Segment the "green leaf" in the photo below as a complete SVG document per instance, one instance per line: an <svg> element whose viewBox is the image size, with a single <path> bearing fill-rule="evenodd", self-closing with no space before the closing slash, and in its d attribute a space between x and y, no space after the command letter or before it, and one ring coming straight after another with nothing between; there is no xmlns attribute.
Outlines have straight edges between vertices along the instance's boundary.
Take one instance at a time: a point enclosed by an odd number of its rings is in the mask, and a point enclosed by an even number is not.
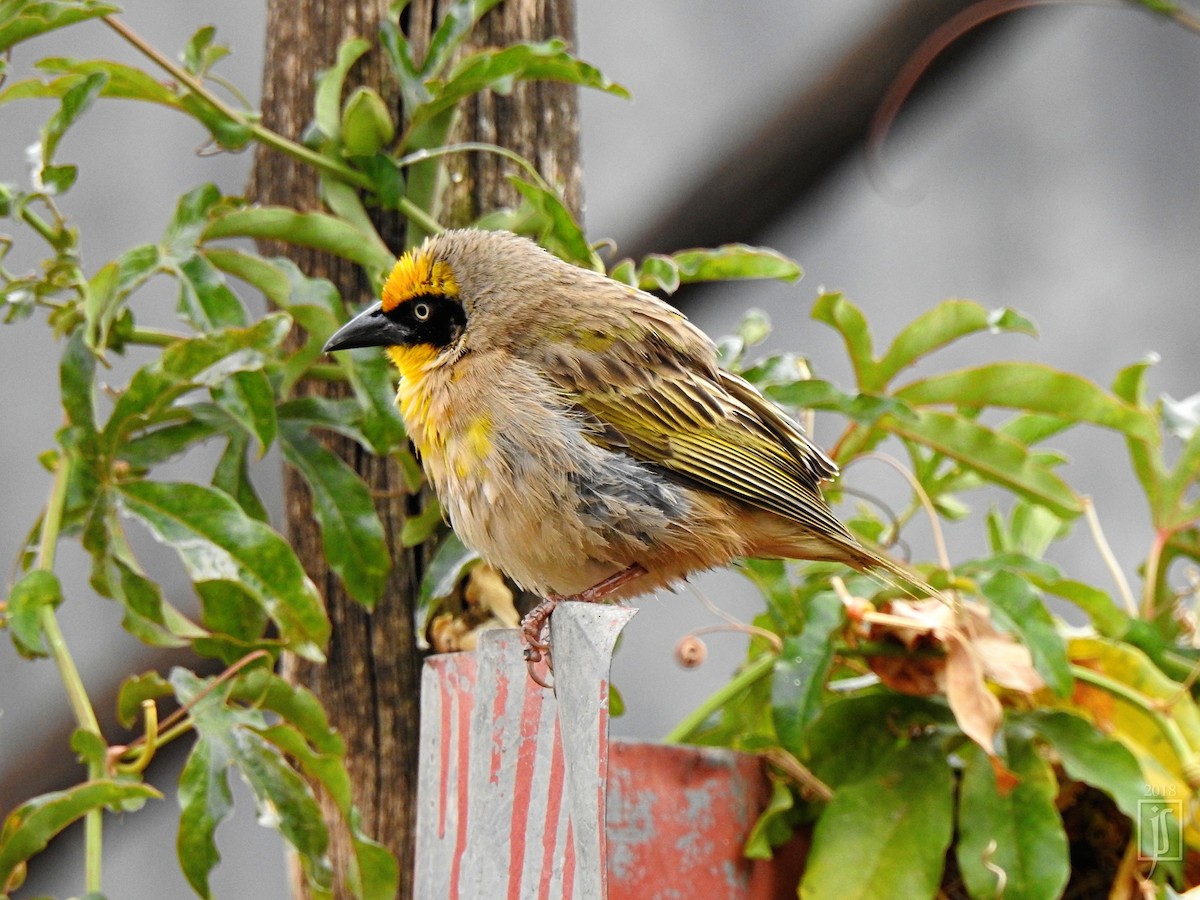
<svg viewBox="0 0 1200 900"><path fill-rule="evenodd" d="M156 360L138 370L118 398L102 434L107 445L114 453L138 430L157 423L178 397L194 388L218 386L233 373L261 368L282 343L290 327L290 318L285 314L272 314L248 329L229 329L169 345Z"/></svg>
<svg viewBox="0 0 1200 900"><path fill-rule="evenodd" d="M236 766L255 794L260 820L275 825L296 851L310 883L323 892L329 890L333 879L325 855L329 837L315 798L305 780L261 733L267 726L260 710L235 708L225 704L231 687L200 679L190 672L176 667L169 678L181 703L189 706L198 739L181 775L179 795L182 812L177 846L184 873L192 887L203 897L209 897L208 877L220 858L215 846L215 830L233 807L227 777L230 766Z"/></svg>
<svg viewBox="0 0 1200 900"><path fill-rule="evenodd" d="M181 262L190 259L195 253L209 219L221 209L223 198L220 190L215 184L205 183L180 196L171 219L164 233L161 245L164 258Z"/></svg>
<svg viewBox="0 0 1200 900"><path fill-rule="evenodd" d="M360 85L347 100L342 113L341 134L344 153L350 156L369 157L386 149L395 136L396 128L389 111L381 96L372 88Z"/></svg>
<svg viewBox="0 0 1200 900"><path fill-rule="evenodd" d="M51 195L63 193L71 187L77 175L76 166L55 166L52 162L59 143L68 129L91 105L107 81L107 75L97 72L89 75L66 90L62 97L60 109L52 116L42 130L40 166L35 166L32 176L35 187Z"/></svg>
<svg viewBox="0 0 1200 900"><path fill-rule="evenodd" d="M674 252L670 258L677 269L680 283L686 284L713 281L756 279L773 279L793 283L803 275L802 270L798 264L774 250L740 244L727 244L711 249L697 249Z"/></svg>
<svg viewBox="0 0 1200 900"><path fill-rule="evenodd" d="M600 90L628 99L629 93L625 88L607 79L596 69L571 55L564 40L554 39L543 43L517 44L501 49L488 49L469 55L457 63L446 77L433 99L419 107L412 113L408 129L413 131L453 109L460 100L488 89L504 94L510 93L517 81L547 80L563 82ZM428 145L415 140L413 148Z"/></svg>
<svg viewBox="0 0 1200 900"><path fill-rule="evenodd" d="M774 667L771 701L771 709L777 735L782 746L797 756L803 755L803 740L806 729L822 710L826 682L833 662L833 635L842 626L844 619L843 604L834 594L824 593L813 597L807 607L807 619L800 635L786 637Z"/></svg>
<svg viewBox="0 0 1200 900"><path fill-rule="evenodd" d="M100 779L82 783L66 790L43 794L24 803L9 814L0 829L0 892L8 885L18 867L45 849L51 840L68 826L93 810L109 807L118 808L139 800L160 799L162 795L150 785L135 782Z"/></svg>
<svg viewBox="0 0 1200 900"><path fill-rule="evenodd" d="M227 424L222 416L214 414L199 414L202 408L211 407L211 404L197 404L190 406L176 405L172 410L180 415L180 420L169 422L145 432L122 444L117 451L118 457L134 469L144 470L180 455L189 449L221 432Z"/></svg>
<svg viewBox="0 0 1200 900"><path fill-rule="evenodd" d="M1022 643L1030 650L1034 668L1052 690L1061 697L1069 696L1074 684L1062 636L1058 632L1052 617L1029 582L1013 572L1000 570L981 583L980 588L999 626L1020 636Z"/></svg>
<svg viewBox="0 0 1200 900"><path fill-rule="evenodd" d="M216 63L231 53L226 46L213 43L217 29L212 24L201 27L194 33L185 46L182 57L185 68L192 75L203 77Z"/></svg>
<svg viewBox="0 0 1200 900"><path fill-rule="evenodd" d="M311 491L315 516L321 532L322 542L329 565L342 580L349 594L370 610L382 595L391 565L383 528L369 490L353 469L314 438L302 425L285 421L281 427L282 447L285 461L303 476Z"/></svg>
<svg viewBox="0 0 1200 900"><path fill-rule="evenodd" d="M843 391L829 382L814 378L804 378L790 382L765 385L763 389L767 396L781 404L808 409L825 409L839 412L861 424L872 425L884 416L890 414L903 421L915 421L916 413L907 403L885 395L862 392L851 394Z"/></svg>
<svg viewBox="0 0 1200 900"><path fill-rule="evenodd" d="M1134 755L1121 743L1107 736L1079 715L1063 711L1037 710L1022 715L1019 721L1052 746L1068 777L1100 789L1110 796L1120 811L1136 823L1139 819L1139 807L1148 799L1147 778ZM1151 834L1141 834L1143 853L1151 859L1158 855L1151 843Z"/></svg>
<svg viewBox="0 0 1200 900"><path fill-rule="evenodd" d="M1030 501L1045 506L1061 518L1072 518L1082 514L1082 504L1079 498L1062 479L1042 465L1038 464L1022 445L978 423L956 415L921 408L915 419L891 418L885 423L888 430L908 440L924 445L956 461L990 481L1001 485Z"/></svg>
<svg viewBox="0 0 1200 900"><path fill-rule="evenodd" d="M342 42L338 49L337 58L334 66L316 75L316 88L314 102L314 112L316 125L326 137L335 140L340 137L341 107L341 98L346 78L350 69L370 48L370 43L362 38L351 38Z"/></svg>
<svg viewBox="0 0 1200 900"><path fill-rule="evenodd" d="M430 41L420 73L426 77L437 74L450 60L452 54L472 31L476 22L489 10L498 4L501 0L458 0L447 8L439 25Z"/></svg>
<svg viewBox="0 0 1200 900"><path fill-rule="evenodd" d="M290 303L292 284L288 276L279 264L279 260L269 261L258 255L227 247L212 246L204 249L203 256L216 268L253 286L275 305L286 306Z"/></svg>
<svg viewBox="0 0 1200 900"><path fill-rule="evenodd" d="M62 28L82 21L120 12L119 6L94 0L27 0L9 0L0 5L0 52L5 52L17 43L58 28ZM0 885L4 885L4 878L0 877Z"/></svg>
<svg viewBox="0 0 1200 900"><path fill-rule="evenodd" d="M337 364L343 368L354 390L354 395L362 410L362 434L366 439L368 448L377 456L387 456L407 446L407 433L396 403L395 371L384 355L371 348L364 350L337 354Z"/></svg>
<svg viewBox="0 0 1200 900"><path fill-rule="evenodd" d="M799 895L813 900L834 897L844 900L879 897L933 897L937 892L953 830L954 778L946 759L935 740L918 739L897 746L883 757L865 778L838 787L817 821Z"/></svg>
<svg viewBox="0 0 1200 900"><path fill-rule="evenodd" d="M841 334L861 390L872 390L877 388L873 355L873 343L868 324L860 309L838 293L819 295L810 317L832 327Z"/></svg>
<svg viewBox="0 0 1200 900"><path fill-rule="evenodd" d="M185 483L159 483L142 481L120 485L120 498L124 510L144 523L158 540L175 549L193 581L198 585L212 581L230 581L241 585L279 626L281 637L294 652L313 660L323 659L322 648L328 639L330 626L318 593L286 541L265 524L250 517L226 494L205 486Z"/></svg>
<svg viewBox="0 0 1200 900"><path fill-rule="evenodd" d="M95 387L95 356L89 351L83 334L76 333L67 341L59 370L61 399L68 423L86 432L94 432L96 424Z"/></svg>
<svg viewBox="0 0 1200 900"><path fill-rule="evenodd" d="M250 479L247 462L247 454L249 442L247 434L231 434L214 472L212 485L235 499L245 512L253 518L263 522L268 522L268 514Z"/></svg>
<svg viewBox="0 0 1200 900"><path fill-rule="evenodd" d="M383 253L371 236L340 219L321 213L300 213L285 207L251 207L228 211L213 218L202 235L205 241L241 237L259 240L276 240L324 251L357 263L372 273L372 277L380 281L396 260L391 253Z"/></svg>
<svg viewBox="0 0 1200 900"><path fill-rule="evenodd" d="M233 372L229 377L211 389L213 400L257 442L259 458L265 454L275 439L278 428L275 403L276 397L274 389L266 374L261 370Z"/></svg>
<svg viewBox="0 0 1200 900"><path fill-rule="evenodd" d="M1059 787L1052 768L1039 754L1031 739L1009 730L1005 765L1018 779L1016 786L1002 793L998 788L992 762L977 745L966 745L957 752L964 760L959 803L957 857L965 886L972 897L1010 896L1038 900L1055 900L1066 886L1070 873L1069 844L1055 802ZM997 868L1003 872L1004 889L1001 893Z"/></svg>
<svg viewBox="0 0 1200 900"><path fill-rule="evenodd" d="M481 561L481 557L477 552L466 547L453 531L447 533L426 568L419 591L417 609L422 611L434 608L438 603L451 595L462 578L468 571Z"/></svg>
<svg viewBox="0 0 1200 900"><path fill-rule="evenodd" d="M170 683L154 670L140 674L127 677L121 684L117 699L117 712L118 720L123 728L130 729L142 719L143 702L156 700L173 694L173 689Z"/></svg>
<svg viewBox="0 0 1200 900"><path fill-rule="evenodd" d="M913 365L924 356L965 336L988 330L1013 330L1033 334L1032 326L1022 317L1007 309L989 311L975 302L962 300L947 300L916 318L899 333L878 363L873 375L873 387L879 390L904 369Z"/></svg>
<svg viewBox="0 0 1200 900"><path fill-rule="evenodd" d="M211 333L225 328L246 327L250 321L250 316L238 296L229 288L219 270L202 254L194 253L172 268L180 284L179 310L189 323L202 333Z"/></svg>
<svg viewBox="0 0 1200 900"><path fill-rule="evenodd" d="M426 505L419 513L406 519L402 528L400 539L403 547L412 547L425 543L443 526L443 509L435 497L429 497Z"/></svg>
<svg viewBox="0 0 1200 900"><path fill-rule="evenodd" d="M7 601L8 625L16 649L23 656L29 658L49 655L41 628L41 613L44 608L56 608L63 600L61 583L52 571L34 568L13 585Z"/></svg>
<svg viewBox="0 0 1200 900"><path fill-rule="evenodd" d="M1054 578L1048 579L1030 575L1030 579L1039 589L1070 601L1085 612L1098 632L1103 636L1118 639L1125 638L1130 626L1130 617L1115 603L1110 595L1100 589L1075 580Z"/></svg>
<svg viewBox="0 0 1200 900"><path fill-rule="evenodd" d="M331 727L319 701L306 689L289 684L264 668L254 668L235 682L232 696L282 717L285 723L257 731L260 735L297 763L309 779L320 783L334 803L350 831L357 864L351 874L351 889L355 897L389 900L397 895L398 865L394 857L362 831L359 814L352 803L350 778L345 766L345 746L339 735Z"/></svg>
<svg viewBox="0 0 1200 900"><path fill-rule="evenodd" d="M1124 814L1136 820L1138 803L1146 797L1146 783L1135 757L1120 743L1107 736L1085 719L1074 713L1051 710L1037 710L1020 715L1019 721L1052 746L1068 775L1072 778L1105 791Z"/></svg>
<svg viewBox="0 0 1200 900"><path fill-rule="evenodd" d="M765 809L760 814L747 838L744 854L749 859L770 859L774 856L773 848L786 842L793 835L793 828L789 816L795 805L795 798L791 788L782 779L772 779L771 796Z"/></svg>
<svg viewBox="0 0 1200 900"><path fill-rule="evenodd" d="M972 408L1007 407L1055 415L1073 422L1087 422L1117 430L1132 438L1148 441L1157 440L1157 427L1151 417L1082 377L1038 364L1021 362L1001 362L941 374L913 382L896 391L897 396L915 405L948 404Z"/></svg>
<svg viewBox="0 0 1200 900"><path fill-rule="evenodd" d="M522 232L535 236L540 244L561 258L586 268L601 271L603 267L587 240L580 225L563 201L559 194L542 186L515 176L510 176L509 181L522 196L534 212L534 218Z"/></svg>
<svg viewBox="0 0 1200 900"><path fill-rule="evenodd" d="M176 848L183 874L197 894L208 900L212 897L208 884L208 876L220 860L215 841L215 829L232 811L233 801L227 778L227 759L208 741L198 740L180 773L178 796L181 812Z"/></svg>

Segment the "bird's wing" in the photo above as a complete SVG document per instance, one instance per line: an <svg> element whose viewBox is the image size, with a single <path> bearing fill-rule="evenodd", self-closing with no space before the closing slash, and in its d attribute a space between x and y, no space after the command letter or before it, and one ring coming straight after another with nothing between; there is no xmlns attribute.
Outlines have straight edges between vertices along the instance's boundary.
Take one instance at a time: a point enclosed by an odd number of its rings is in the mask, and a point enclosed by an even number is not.
<svg viewBox="0 0 1200 900"><path fill-rule="evenodd" d="M558 339L545 348L541 368L594 427L589 437L597 443L659 466L695 486L786 516L822 534L850 538L845 529L830 512L819 491L819 483L837 474L836 465L807 439L801 430L745 380L718 368L709 341L677 314L658 314L651 319L626 320L615 334L611 330L602 350L594 346L596 330L590 329L587 343Z"/></svg>

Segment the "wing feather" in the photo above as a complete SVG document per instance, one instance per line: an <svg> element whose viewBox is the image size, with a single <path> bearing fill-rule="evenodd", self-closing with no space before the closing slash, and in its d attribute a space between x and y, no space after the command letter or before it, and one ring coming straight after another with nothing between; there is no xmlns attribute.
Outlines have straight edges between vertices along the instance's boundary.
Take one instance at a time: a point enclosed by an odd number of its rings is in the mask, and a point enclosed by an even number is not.
<svg viewBox="0 0 1200 900"><path fill-rule="evenodd" d="M791 519L824 535L854 541L822 499L819 484L837 474L837 466L806 437L800 427L744 380L717 367L713 344L678 313L642 294L652 314L641 314L636 308L611 331L602 352L588 348L596 342L594 321L577 342L565 333L560 340L543 344L542 368L581 414L594 421L588 435L596 442L658 466L695 485Z"/></svg>

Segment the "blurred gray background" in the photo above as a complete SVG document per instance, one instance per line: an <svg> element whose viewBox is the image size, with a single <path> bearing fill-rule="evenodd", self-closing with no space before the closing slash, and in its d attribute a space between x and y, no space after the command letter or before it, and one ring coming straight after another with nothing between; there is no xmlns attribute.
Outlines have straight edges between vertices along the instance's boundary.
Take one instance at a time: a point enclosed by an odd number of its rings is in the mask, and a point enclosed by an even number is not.
<svg viewBox="0 0 1200 900"><path fill-rule="evenodd" d="M819 289L841 290L865 310L880 343L920 312L948 296L1017 307L1039 324L1042 337L982 336L957 345L934 359L937 368L1019 356L1078 371L1107 386L1116 370L1153 350L1163 358L1150 377L1151 391L1181 398L1200 391L1197 344L1200 333L1200 37L1128 6L1026 10L972 43L954 67L907 107L883 154L888 179L916 197L904 202L866 177L860 150L849 154L763 228L724 237L770 245L801 262L807 274L798 285L756 284L697 291L680 299L696 322L714 336L730 332L749 305L767 310L777 326L766 348L802 350L824 376L851 385L839 339L807 316ZM633 91L633 102L585 93L581 105L588 228L591 238L611 237L627 250L649 246L648 230L720 164L752 166L753 152L735 155L782 104L813 88L837 99L836 66L857 42L905 4L883 0L755 0L737 5L706 0L578 0L578 47L582 56ZM80 165L79 183L61 203L81 229L88 272L134 244L158 239L179 194L206 180L237 194L249 172L250 155L196 156L205 136L196 125L161 109L108 100L71 130L57 157ZM55 394L59 350L40 321L0 328L1 561L14 559L51 483L37 461L62 419ZM613 733L654 740L728 676L743 656L746 642L734 635L710 637L710 662L698 671L682 671L672 660L673 643L689 629L716 621L691 592L648 599L626 633L613 676L630 709ZM71 718L52 662L19 660L5 636L0 647L0 807L78 777L62 765ZM106 890L113 900L190 897L174 859L176 753L150 775L169 798L106 828ZM235 52L219 69L254 99L260 75L264 9L244 0L174 3L128 0L125 21L172 56L199 26L212 23ZM69 596L59 615L93 697L105 697L122 676L151 666L148 651L120 630L117 609L88 591L85 555L68 545L59 566ZM1092 430L1057 442L1075 457L1065 474L1078 489L1093 496L1117 556L1131 580L1150 540L1150 527L1118 438ZM286 897L282 849L273 831L256 826L252 800L241 790L234 818L217 832L224 860L214 877L214 894L225 899ZM93 23L19 47L12 64L18 74L45 55L101 55L138 62L104 25ZM23 154L52 107L27 103L0 108L0 181L29 185ZM76 836L39 861L19 896L81 893L81 849ZM759 606L741 576L726 572L698 579L698 589L728 612L748 621ZM1073 575L1106 587L1111 583L1087 535L1078 533L1051 553ZM861 466L846 476L853 485L883 496L901 489L883 466ZM962 559L985 547L977 517L947 532L952 555ZM170 323L175 293L166 283L152 286L141 307L161 302L161 322ZM260 485L278 509L279 460L269 457L260 468ZM21 232L7 264L17 270L32 263L30 235ZM207 477L212 460L173 470L169 477ZM817 441L832 441L833 429L817 421Z"/></svg>

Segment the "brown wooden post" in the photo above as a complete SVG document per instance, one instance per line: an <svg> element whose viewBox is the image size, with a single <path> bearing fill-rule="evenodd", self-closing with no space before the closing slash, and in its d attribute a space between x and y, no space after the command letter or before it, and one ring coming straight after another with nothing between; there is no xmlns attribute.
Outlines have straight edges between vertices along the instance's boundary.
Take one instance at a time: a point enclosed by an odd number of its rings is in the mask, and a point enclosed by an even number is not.
<svg viewBox="0 0 1200 900"><path fill-rule="evenodd" d="M378 507L394 551L394 568L386 592L370 615L346 596L324 561L307 488L292 472L284 474L287 533L325 597L334 631L325 666L289 657L284 664L285 676L317 692L347 743L355 804L362 810L364 830L386 844L401 860L401 896L411 896L420 672L421 661L415 646L414 604L426 557L425 550L405 551L397 539L406 519L420 511L421 498L404 493L403 480L390 462L374 458L346 439L326 436L328 445L358 470L379 499ZM269 0L262 113L266 126L297 139L311 119L315 74L333 65L340 42L354 36L374 38L390 4L385 0ZM547 179L563 185L571 209L581 209L576 88L564 84L520 84L509 98L487 94L466 102L453 139L494 142L532 159ZM483 18L470 46L495 46L575 35L572 0L507 0ZM516 203L518 197L505 180L510 166L494 156L474 154L451 159L452 178L441 220L450 225L468 224L480 211ZM320 208L315 172L271 150L259 149L249 191L256 202L310 209ZM366 303L369 289L354 265L311 250L274 244L259 248L265 253L287 255L309 276L328 278L351 304ZM420 55L447 1L416 0L406 8L402 25ZM395 106L398 95L381 52L369 52L351 72L350 84L370 84ZM330 853L336 870L345 873L352 855L348 837L335 829ZM376 220L382 235L398 252L402 248L403 222L383 215ZM300 391L331 396L340 392L337 385L305 383ZM307 896L301 878L293 871L294 895ZM327 821L338 821L334 808L327 803Z"/></svg>

